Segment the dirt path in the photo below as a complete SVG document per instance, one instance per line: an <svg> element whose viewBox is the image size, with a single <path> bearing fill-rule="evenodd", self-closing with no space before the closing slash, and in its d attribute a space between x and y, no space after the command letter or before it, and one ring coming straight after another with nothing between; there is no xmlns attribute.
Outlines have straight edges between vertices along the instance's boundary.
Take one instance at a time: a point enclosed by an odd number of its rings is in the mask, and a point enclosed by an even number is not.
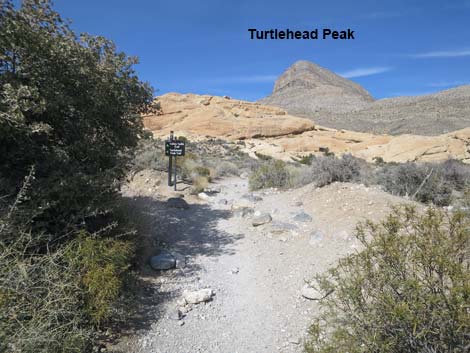
<svg viewBox="0 0 470 353"><path fill-rule="evenodd" d="M357 244L351 235L355 224L365 217L380 219L386 212L389 204L403 201L377 190L348 184L338 184L317 190L310 186L287 192L270 191L256 194L261 199L249 201L242 196L249 194L247 181L239 178L232 178L219 181L220 192L212 194L206 201L188 196L189 209L169 208L166 199L172 193L167 186L159 186L158 199L133 195L133 199L141 205L144 201L146 215L154 220L152 236L171 252L178 252L187 258L186 268L158 272L150 271L146 279L149 286L144 308L145 314L140 330L116 347L117 352L300 352L310 322L317 309L317 302L302 297L301 289L306 280L327 269L341 256L356 249ZM190 310L179 320L174 318L183 290L195 290L210 287L215 294L210 302L190 306ZM242 216L230 210L238 205L250 206L253 210L272 215L272 222L256 227L252 225L252 215Z"/></svg>

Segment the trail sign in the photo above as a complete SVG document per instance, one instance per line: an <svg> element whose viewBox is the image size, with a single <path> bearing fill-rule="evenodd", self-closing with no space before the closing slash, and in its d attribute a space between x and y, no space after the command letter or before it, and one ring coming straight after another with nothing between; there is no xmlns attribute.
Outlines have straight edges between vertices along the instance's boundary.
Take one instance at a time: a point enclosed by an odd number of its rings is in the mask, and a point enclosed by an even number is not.
<svg viewBox="0 0 470 353"><path fill-rule="evenodd" d="M165 155L168 156L184 156L185 154L185 141L175 140L171 140L173 141L165 141Z"/></svg>

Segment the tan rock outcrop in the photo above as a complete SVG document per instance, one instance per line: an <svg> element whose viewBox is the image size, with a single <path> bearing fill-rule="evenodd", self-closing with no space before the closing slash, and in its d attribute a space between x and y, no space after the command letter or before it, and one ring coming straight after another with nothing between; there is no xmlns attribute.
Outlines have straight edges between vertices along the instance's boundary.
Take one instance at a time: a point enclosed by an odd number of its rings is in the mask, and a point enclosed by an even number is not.
<svg viewBox="0 0 470 353"><path fill-rule="evenodd" d="M279 108L265 106L258 104L223 97L189 94L183 94L169 93L157 98L161 108L160 115L148 115L144 117L144 125L153 132L155 136L167 136L170 131L175 131L176 135L215 137L233 140L240 139L264 137L273 137L293 134L297 134L314 129L314 123L307 119L287 115L285 111Z"/></svg>
<svg viewBox="0 0 470 353"><path fill-rule="evenodd" d="M470 163L470 128L460 130L436 136L400 135L396 136L371 134L367 133L332 129L314 125L312 121L287 114L283 109L222 97L170 93L157 98L161 108L159 115L149 115L144 117L144 124L157 137L166 137L172 129L176 135L182 135L195 140L208 137L229 140L246 140L245 151L252 155L257 152L285 160L309 154L322 154L325 148L337 155L348 153L371 162L378 156L387 162L428 161L439 161L451 158Z"/></svg>

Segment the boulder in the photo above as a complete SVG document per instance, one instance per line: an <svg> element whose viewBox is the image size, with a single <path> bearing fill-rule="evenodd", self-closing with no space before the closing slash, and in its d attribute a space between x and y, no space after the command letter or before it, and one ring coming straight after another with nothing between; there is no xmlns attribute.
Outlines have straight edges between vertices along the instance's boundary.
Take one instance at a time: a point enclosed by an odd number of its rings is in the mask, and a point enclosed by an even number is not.
<svg viewBox="0 0 470 353"><path fill-rule="evenodd" d="M252 221L252 225L255 227L268 223L272 221L272 218L270 214L266 213L265 213L254 217Z"/></svg>
<svg viewBox="0 0 470 353"><path fill-rule="evenodd" d="M191 291L185 290L183 293L183 297L186 301L188 303L192 304L196 304L209 301L212 297L213 293L212 289L208 288L206 289L202 289L195 291Z"/></svg>
<svg viewBox="0 0 470 353"><path fill-rule="evenodd" d="M174 257L169 253L166 251L162 251L158 255L150 257L150 265L153 269L158 270L166 270L174 268L176 265L176 261Z"/></svg>

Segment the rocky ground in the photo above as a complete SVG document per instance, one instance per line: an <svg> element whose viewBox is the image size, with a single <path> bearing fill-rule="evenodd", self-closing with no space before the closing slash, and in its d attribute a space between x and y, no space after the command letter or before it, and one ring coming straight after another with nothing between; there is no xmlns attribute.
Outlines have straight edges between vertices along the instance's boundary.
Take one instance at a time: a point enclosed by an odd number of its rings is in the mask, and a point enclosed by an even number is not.
<svg viewBox="0 0 470 353"><path fill-rule="evenodd" d="M269 190L249 193L247 180L239 177L226 178L210 185L206 193L197 196L189 194L189 187L179 183L176 193L155 173L145 171L137 174L123 192L133 209L146 224L141 252L142 266L140 305L133 322L129 324L128 333L107 351L118 352L300 352L310 322L317 311L318 301L305 298L317 295L304 284L317 273L324 271L340 257L359 248L353 234L356 223L366 219L379 220L387 213L391 205L405 201L376 189L360 185L336 183L317 190L311 185L288 191ZM155 268L176 267L168 270L154 270L151 265Z"/></svg>

